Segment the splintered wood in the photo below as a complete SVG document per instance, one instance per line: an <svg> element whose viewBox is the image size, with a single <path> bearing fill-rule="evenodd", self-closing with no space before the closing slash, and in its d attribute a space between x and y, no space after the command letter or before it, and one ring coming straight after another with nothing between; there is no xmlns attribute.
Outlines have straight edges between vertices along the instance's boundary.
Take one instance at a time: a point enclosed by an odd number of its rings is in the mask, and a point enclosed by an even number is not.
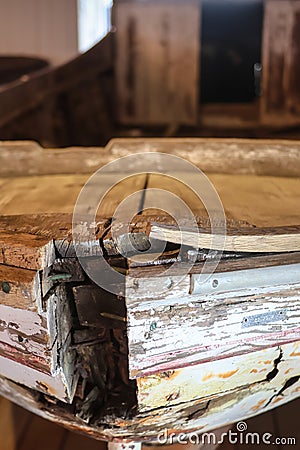
<svg viewBox="0 0 300 450"><path fill-rule="evenodd" d="M159 434L166 428L176 433L205 432L260 413L300 396L300 334L299 319L300 297L300 243L299 238L300 146L299 142L218 140L146 140L113 141L106 149L43 150L29 143L1 143L0 162L0 393L41 416L100 439L147 441L157 443ZM224 254L215 249L209 253L212 227L205 206L191 189L179 180L187 178L187 173L173 172L170 166L165 174L160 173L161 155L156 155L157 173L147 171L147 157L139 159L140 174L130 177L132 168L124 165L121 172L106 173L90 188L89 194L107 192L96 213L95 236L91 249L84 240L79 244L86 249L81 255L87 265L84 271L76 252L79 247L72 239L72 213L79 193L92 172L119 157L145 150L179 155L203 169L219 195L225 211L227 230ZM158 189L169 191L190 207L200 234L186 226L180 236L163 195L157 202ZM117 294L96 283L88 273L101 259L100 278L106 280L109 268L123 276ZM125 223L117 223L115 234L116 210L120 203L137 192L133 201L137 214ZM181 208L173 205L173 213L180 216ZM180 251L181 240L185 244L184 251ZM166 244L161 252L160 242Z"/></svg>
<svg viewBox="0 0 300 450"><path fill-rule="evenodd" d="M204 230L199 229L179 229L175 226L161 225L153 223L151 227L150 237L156 239L185 245L196 248L202 248L222 251L235 252L256 253L287 252L300 251L300 227L295 227L259 229L253 229L231 230L223 239L222 231L210 233Z"/></svg>

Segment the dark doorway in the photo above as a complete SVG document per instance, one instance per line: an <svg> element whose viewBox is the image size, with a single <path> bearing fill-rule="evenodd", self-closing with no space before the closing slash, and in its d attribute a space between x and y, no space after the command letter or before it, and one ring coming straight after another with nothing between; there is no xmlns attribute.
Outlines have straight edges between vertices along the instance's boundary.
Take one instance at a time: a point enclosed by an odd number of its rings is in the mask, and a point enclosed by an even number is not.
<svg viewBox="0 0 300 450"><path fill-rule="evenodd" d="M201 66L200 93L202 103L252 102L259 93L259 82L261 70L261 53L263 10L262 1L250 1L204 0L202 4L202 31Z"/></svg>

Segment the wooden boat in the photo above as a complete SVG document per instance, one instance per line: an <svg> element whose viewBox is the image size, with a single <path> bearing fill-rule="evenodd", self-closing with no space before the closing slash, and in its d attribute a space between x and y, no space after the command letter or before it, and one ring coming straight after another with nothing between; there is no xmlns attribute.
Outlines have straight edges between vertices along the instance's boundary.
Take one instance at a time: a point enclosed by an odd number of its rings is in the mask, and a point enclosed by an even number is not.
<svg viewBox="0 0 300 450"><path fill-rule="evenodd" d="M125 139L112 141L104 148L43 149L33 142L2 142L0 152L0 259L1 281L0 304L0 394L45 418L96 438L113 442L159 442L161 434L202 433L251 417L288 402L300 395L300 340L299 315L300 291L299 205L300 143L296 141L272 141L208 139ZM164 189L179 197L189 206L204 237L211 232L204 207L191 190L194 175L188 174L189 186L183 184L184 175L170 165L164 174L161 169L163 159L176 155L199 167L218 191L226 213L229 245L223 255L215 250L210 261L218 260L212 276L201 282L210 244L206 242L203 249L188 228L183 230L183 240L187 239L187 251L179 257L178 240L171 217L155 207L154 189ZM127 155L138 155L139 165L133 167L121 162L122 171L103 172L95 185L99 191L109 191L101 204L92 231L95 237L88 247L82 239L79 254L72 228L72 215L80 191L94 171ZM95 266L101 259L100 276L103 281L107 278L107 265L123 277L117 292L98 285L83 268ZM127 230L119 223L119 234L112 233L118 205L129 197L139 212L130 220ZM146 244L154 235L156 244L167 239L167 247L150 262L135 254L148 248ZM252 245L247 248L241 247L245 237ZM174 265L174 272L166 272Z"/></svg>
<svg viewBox="0 0 300 450"><path fill-rule="evenodd" d="M75 144L80 145L99 145L107 142L112 135L116 134L111 109L113 102L113 39L111 34L87 52L60 66L49 66L23 76L11 82L0 85L0 140L32 139L39 142L44 146L62 147Z"/></svg>

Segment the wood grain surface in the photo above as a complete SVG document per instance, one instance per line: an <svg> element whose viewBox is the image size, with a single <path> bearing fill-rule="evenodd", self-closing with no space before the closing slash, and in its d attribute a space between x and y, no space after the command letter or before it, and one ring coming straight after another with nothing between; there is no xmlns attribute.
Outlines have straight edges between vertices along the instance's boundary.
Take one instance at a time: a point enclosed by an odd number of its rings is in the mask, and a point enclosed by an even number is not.
<svg viewBox="0 0 300 450"><path fill-rule="evenodd" d="M171 154L189 161L206 173L237 174L246 174L291 177L300 177L300 146L299 141L291 140L242 139L198 138L149 138L121 139L111 139L106 147L72 147L61 149L42 149L37 143L28 141L4 141L0 143L0 175L5 177L31 175L78 174L90 174L106 164L118 158L131 154L150 152ZM145 155L141 156L138 166L147 171L147 163ZM157 169L161 159L157 156ZM166 168L167 172L172 171L172 167ZM123 171L128 171L128 167L124 167Z"/></svg>
<svg viewBox="0 0 300 450"><path fill-rule="evenodd" d="M186 124L193 125L197 124L199 73L198 63L200 47L200 10L199 3L192 0L186 0L184 5L180 2L161 1L135 2L125 1L117 3L114 10L114 21L118 31L116 35L116 84L118 104L117 115L120 122L129 125L149 125ZM183 33L185 40L180 39Z"/></svg>
<svg viewBox="0 0 300 450"><path fill-rule="evenodd" d="M210 174L209 177L219 196L224 207L227 219L242 220L260 227L285 226L296 225L300 224L300 214L298 206L300 187L300 178L274 177L265 176ZM5 215L20 214L72 213L80 191L88 179L88 175L56 175L48 176L37 176L0 178L0 213ZM109 217L113 215L118 204L136 191L147 187L143 207L148 209L149 205L161 204L154 189L165 190L180 198L191 210L195 214L207 217L207 213L202 202L189 187L180 182L184 174L174 173L174 178L158 175L150 175L146 184L146 174L128 178L115 186L115 179L113 174L102 175L96 192L104 192L114 185L112 190L108 193L100 208L101 216ZM162 205L166 211L170 210L170 205ZM181 210L178 206L177 213Z"/></svg>

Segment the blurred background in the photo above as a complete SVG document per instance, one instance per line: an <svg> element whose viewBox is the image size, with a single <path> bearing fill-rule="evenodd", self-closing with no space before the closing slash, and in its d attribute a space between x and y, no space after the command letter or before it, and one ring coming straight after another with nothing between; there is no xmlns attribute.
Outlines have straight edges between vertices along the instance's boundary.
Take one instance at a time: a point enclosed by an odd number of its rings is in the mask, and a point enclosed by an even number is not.
<svg viewBox="0 0 300 450"><path fill-rule="evenodd" d="M157 136L270 137L296 138L300 137L300 0L51 0L0 0L0 140L32 139L47 147L61 147L73 145L104 145L111 137L132 136Z"/></svg>

